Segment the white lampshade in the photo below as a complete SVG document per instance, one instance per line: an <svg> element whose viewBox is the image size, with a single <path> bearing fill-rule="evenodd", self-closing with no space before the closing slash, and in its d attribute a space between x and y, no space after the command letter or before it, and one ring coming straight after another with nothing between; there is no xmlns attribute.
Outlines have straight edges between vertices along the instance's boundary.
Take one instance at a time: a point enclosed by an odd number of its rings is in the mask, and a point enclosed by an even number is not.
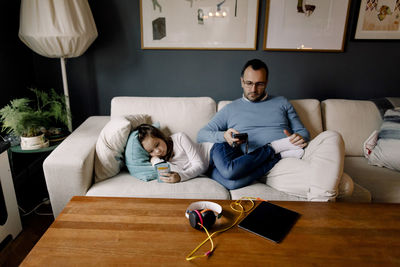
<svg viewBox="0 0 400 267"><path fill-rule="evenodd" d="M77 57L83 54L96 38L98 35L95 23L87 0L21 0L19 38L29 47L37 53L43 56L53 58L64 58Z"/></svg>
<svg viewBox="0 0 400 267"><path fill-rule="evenodd" d="M21 0L20 21L19 38L29 47L37 53L43 56L53 58L60 58L65 99L68 118L68 128L72 132L72 122L70 109L69 94L65 62L65 58L77 57L83 54L97 37L98 35L95 23L87 0Z"/></svg>

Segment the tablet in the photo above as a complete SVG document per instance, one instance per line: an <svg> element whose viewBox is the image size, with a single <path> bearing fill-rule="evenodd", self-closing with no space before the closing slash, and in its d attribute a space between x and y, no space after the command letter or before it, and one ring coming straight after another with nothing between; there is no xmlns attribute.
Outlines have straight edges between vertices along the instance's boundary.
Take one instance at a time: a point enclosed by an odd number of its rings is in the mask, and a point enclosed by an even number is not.
<svg viewBox="0 0 400 267"><path fill-rule="evenodd" d="M281 242L296 222L300 215L299 213L287 209L268 202L262 202L238 224L239 227L248 231L277 243Z"/></svg>

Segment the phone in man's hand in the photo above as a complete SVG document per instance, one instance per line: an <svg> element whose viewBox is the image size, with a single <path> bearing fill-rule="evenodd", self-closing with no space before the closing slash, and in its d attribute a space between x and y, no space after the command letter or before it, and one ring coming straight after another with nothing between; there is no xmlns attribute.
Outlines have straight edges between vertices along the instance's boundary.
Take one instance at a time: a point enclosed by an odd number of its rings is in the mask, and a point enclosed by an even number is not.
<svg viewBox="0 0 400 267"><path fill-rule="evenodd" d="M241 141L245 141L246 143L246 152L247 154L248 144L248 134L246 133L232 133L232 137L235 138L239 139ZM235 141L232 145L232 147L234 147L238 146L238 145Z"/></svg>
<svg viewBox="0 0 400 267"><path fill-rule="evenodd" d="M234 138L236 138L240 140L244 140L248 139L248 134L246 133L239 133L237 134L233 133L232 136Z"/></svg>

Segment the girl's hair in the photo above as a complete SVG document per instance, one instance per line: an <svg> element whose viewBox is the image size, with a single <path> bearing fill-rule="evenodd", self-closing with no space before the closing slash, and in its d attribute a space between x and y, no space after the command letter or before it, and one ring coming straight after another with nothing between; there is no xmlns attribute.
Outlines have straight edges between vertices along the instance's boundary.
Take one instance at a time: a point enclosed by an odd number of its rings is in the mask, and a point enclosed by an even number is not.
<svg viewBox="0 0 400 267"><path fill-rule="evenodd" d="M173 143L171 138L170 137L166 137L159 129L149 124L140 124L136 129L138 132L138 140L142 145L143 140L147 137L149 136L155 138L159 138L165 142L167 146L167 152L163 159L167 161L171 158L173 149Z"/></svg>

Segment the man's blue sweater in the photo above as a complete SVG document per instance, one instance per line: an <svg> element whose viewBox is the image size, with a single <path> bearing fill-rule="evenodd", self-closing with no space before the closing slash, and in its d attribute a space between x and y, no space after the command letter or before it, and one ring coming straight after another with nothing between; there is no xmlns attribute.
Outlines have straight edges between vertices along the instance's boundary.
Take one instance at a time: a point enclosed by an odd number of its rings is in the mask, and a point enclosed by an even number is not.
<svg viewBox="0 0 400 267"><path fill-rule="evenodd" d="M293 107L285 97L280 97L268 96L265 100L258 102L252 102L246 99L242 98L236 100L227 105L216 114L207 125L200 130L198 134L198 142L204 142L219 143L226 142L223 135L227 129L232 128L241 133L247 133L249 141L249 152L275 140L287 137L282 130L286 129L293 133L299 133L307 142L309 139L309 134L307 130L303 125ZM242 150L245 148L242 144Z"/></svg>

